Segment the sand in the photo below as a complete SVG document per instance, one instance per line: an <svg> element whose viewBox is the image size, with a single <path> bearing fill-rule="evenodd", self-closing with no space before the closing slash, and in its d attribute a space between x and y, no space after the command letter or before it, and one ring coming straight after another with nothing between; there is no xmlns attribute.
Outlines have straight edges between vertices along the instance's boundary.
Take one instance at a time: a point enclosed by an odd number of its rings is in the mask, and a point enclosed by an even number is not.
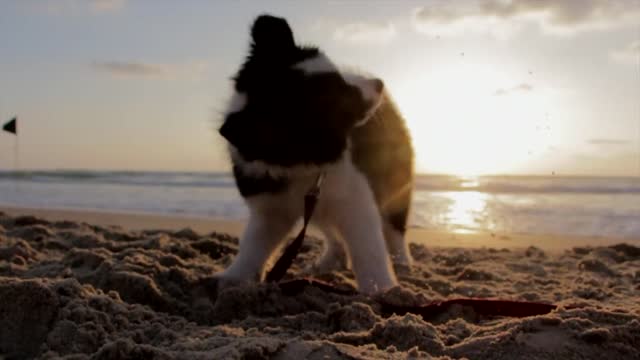
<svg viewBox="0 0 640 360"><path fill-rule="evenodd" d="M417 264L411 269L397 269L401 285L375 299L355 294L340 294L310 286L290 295L274 284L243 284L213 292L207 277L226 267L238 249L232 225L217 224L217 231L195 225L199 232L179 227L189 225L186 218L165 226L131 226L124 228L84 222L76 216L19 216L14 212L0 215L0 358L19 358L120 359L131 358L184 359L418 359L441 358L498 359L640 359L640 248L630 245L603 245L560 248L526 247L442 247L454 236L440 233L436 247L412 244L411 249ZM559 304L560 308L548 314L524 318L484 317L466 308L455 307L428 322L414 314L392 315L382 313L378 300L408 305L459 297L498 298ZM310 238L287 278L301 277L303 270L320 252L319 241ZM317 276L341 289L354 288L352 272L345 270ZM136 222L136 218L122 214L122 221ZM113 214L102 214L101 219L111 223ZM487 244L494 244L491 236L485 235Z"/></svg>

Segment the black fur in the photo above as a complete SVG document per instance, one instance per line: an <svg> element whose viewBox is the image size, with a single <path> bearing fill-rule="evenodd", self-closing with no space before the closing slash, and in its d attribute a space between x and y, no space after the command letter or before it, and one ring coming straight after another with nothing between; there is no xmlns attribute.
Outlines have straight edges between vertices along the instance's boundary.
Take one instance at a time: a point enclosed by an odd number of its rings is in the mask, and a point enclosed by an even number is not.
<svg viewBox="0 0 640 360"><path fill-rule="evenodd" d="M233 173L238 190L243 197L248 197L259 194L266 193L279 193L287 190L290 181L285 177L275 177L265 174L261 176L249 175L244 174L238 166L233 166Z"/></svg>
<svg viewBox="0 0 640 360"><path fill-rule="evenodd" d="M227 115L220 132L237 150L240 156L247 161L260 160L268 164L289 167L297 165L319 165L337 161L346 149L348 133L358 121L362 119L369 107L356 87L349 84L337 73L306 74L301 70L293 68L295 64L318 55L318 48L296 46L290 29L284 19L263 15L256 20L252 28L253 41L250 54L235 78L235 89L247 97L247 103L243 110Z"/></svg>
<svg viewBox="0 0 640 360"><path fill-rule="evenodd" d="M355 124L364 119L372 104L366 102L360 89L347 83L340 73L334 72L307 74L294 65L322 54L316 47L298 47L285 19L264 15L256 19L251 29L252 41L249 55L234 78L236 91L246 97L246 103L241 110L227 115L219 132L235 147L234 174L241 194L246 197L266 192L279 192L287 189L288 179L277 179L266 174L256 177L244 175L238 169L242 162L258 161L287 168L298 165L323 165L338 161L345 152L349 140L352 145L352 160L368 179L382 213L399 231L404 231L411 194L413 167L411 141L402 117L388 96L369 122L356 128Z"/></svg>
<svg viewBox="0 0 640 360"><path fill-rule="evenodd" d="M350 73L340 73L316 47L298 47L285 19L264 15L256 19L251 29L252 43L247 58L234 78L236 94L232 105L234 109L232 113L228 113L219 131L229 142L234 175L239 192L245 198L266 193L282 195L247 203L255 210L251 216L271 217L270 213L263 213L262 203L290 202L300 188L311 184L313 173L296 167L300 165L310 166L312 170L325 169L330 180L323 187L324 195L336 191L326 204L325 216L331 221L332 206L344 206L344 201L361 201L362 206L373 206L369 193L357 193L352 200L346 191L352 191L354 184L365 187L373 193L380 216L384 221L382 230L396 258L403 263L410 263L411 258L403 238L407 225L413 181L413 152L410 137L404 119L385 90L381 80ZM294 207L283 204L291 216L296 215ZM323 166L345 160L338 167ZM345 238L346 242L365 240ZM371 233L363 232L361 236L366 237ZM297 66L306 60L313 61ZM271 174L283 174L279 178ZM357 226L377 225L372 223Z"/></svg>

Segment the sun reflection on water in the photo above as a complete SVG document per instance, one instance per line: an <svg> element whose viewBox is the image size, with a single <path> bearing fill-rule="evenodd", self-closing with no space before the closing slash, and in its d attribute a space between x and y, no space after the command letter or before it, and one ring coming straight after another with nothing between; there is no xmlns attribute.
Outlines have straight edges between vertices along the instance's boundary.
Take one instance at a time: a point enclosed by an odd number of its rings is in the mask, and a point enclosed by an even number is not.
<svg viewBox="0 0 640 360"><path fill-rule="evenodd" d="M467 191L463 192L449 192L444 195L451 201L448 207L447 212L444 216L446 222L453 232L458 233L473 233L487 228L487 223L485 225L487 201L488 196L484 193L473 191Z"/></svg>

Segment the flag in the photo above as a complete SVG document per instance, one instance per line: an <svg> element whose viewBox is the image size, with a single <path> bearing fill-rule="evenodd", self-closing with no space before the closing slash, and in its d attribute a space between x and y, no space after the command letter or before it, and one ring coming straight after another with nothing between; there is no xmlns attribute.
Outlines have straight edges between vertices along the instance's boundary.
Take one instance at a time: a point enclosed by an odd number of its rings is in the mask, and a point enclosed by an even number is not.
<svg viewBox="0 0 640 360"><path fill-rule="evenodd" d="M17 135L17 117L14 117L14 118L10 120L6 123L3 125L2 130L12 133Z"/></svg>

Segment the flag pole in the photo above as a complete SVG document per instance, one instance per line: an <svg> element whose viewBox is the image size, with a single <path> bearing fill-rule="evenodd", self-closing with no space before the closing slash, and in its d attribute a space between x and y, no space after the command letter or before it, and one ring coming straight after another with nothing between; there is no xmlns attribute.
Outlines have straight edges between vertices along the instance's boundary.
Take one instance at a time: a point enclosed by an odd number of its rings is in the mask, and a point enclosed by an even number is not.
<svg viewBox="0 0 640 360"><path fill-rule="evenodd" d="M17 175L18 174L20 170L19 155L19 138L17 134L16 135L14 141L14 171Z"/></svg>

